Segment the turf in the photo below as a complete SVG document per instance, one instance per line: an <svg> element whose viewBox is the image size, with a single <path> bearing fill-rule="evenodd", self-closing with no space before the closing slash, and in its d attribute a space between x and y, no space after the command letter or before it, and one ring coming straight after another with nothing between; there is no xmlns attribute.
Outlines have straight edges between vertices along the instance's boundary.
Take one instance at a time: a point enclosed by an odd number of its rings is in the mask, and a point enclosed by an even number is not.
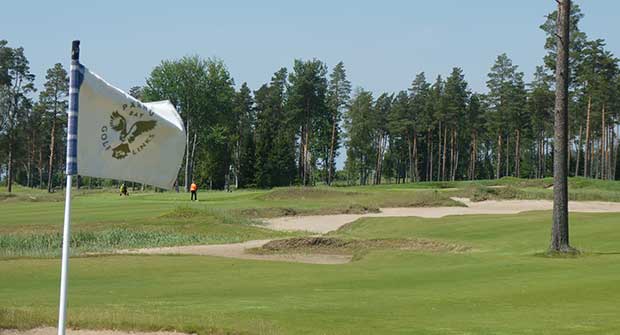
<svg viewBox="0 0 620 335"><path fill-rule="evenodd" d="M515 215L454 216L437 219L409 218L363 218L327 236L336 241L356 241L352 252L362 251L351 264L321 265L227 259L203 256L113 256L75 257L71 259L69 295L69 321L70 327L135 330L174 330L204 334L230 333L268 334L615 334L620 327L617 313L620 271L620 220L618 214L571 214L571 242L584 253L576 257L562 258L546 256L551 220L550 212L532 212ZM498 181L385 185L377 187L317 188L310 194L298 189L256 190L230 193L202 191L199 203L188 203L185 194L165 193L132 194L128 199L113 194L85 192L74 197L74 233L96 242L92 248L122 248L127 242L148 245L159 243L183 244L190 237L202 238L201 243L222 242L297 235L272 232L249 224L256 214L290 208L297 213L347 210L352 204L376 206L403 203L426 204L416 200L432 195L441 203L450 194L504 185L517 189L520 197L530 196L532 190L547 194L548 181L503 180ZM0 328L28 328L56 323L60 262L53 251L35 252L20 258L21 243L16 254L0 256ZM57 234L62 222L62 202L51 199L35 201L22 195L0 202L0 239ZM574 192L606 192L619 199L617 182L603 183L572 179ZM439 245L465 246L464 252L402 248L404 241L434 241ZM125 236L119 244L108 242L112 233Z"/></svg>
<svg viewBox="0 0 620 335"><path fill-rule="evenodd" d="M613 334L620 326L616 313L620 294L617 283L620 273L617 241L620 237L620 224L616 214L576 214L571 216L574 243L587 253L577 258L562 259L539 256L547 244L550 215L546 212L504 216L449 217L440 219L386 218L365 219L342 229L332 235L350 238L393 238L414 237L461 243L473 247L474 251L463 253L446 253L394 250L377 250L350 264L330 266L236 260L194 256L124 256L77 258L71 261L69 324L83 328L170 329L208 333L214 330L267 334L399 334L409 333L434 334ZM0 260L0 301L4 302L0 314L0 327L31 327L43 324L54 325L56 311L59 261L55 259Z"/></svg>

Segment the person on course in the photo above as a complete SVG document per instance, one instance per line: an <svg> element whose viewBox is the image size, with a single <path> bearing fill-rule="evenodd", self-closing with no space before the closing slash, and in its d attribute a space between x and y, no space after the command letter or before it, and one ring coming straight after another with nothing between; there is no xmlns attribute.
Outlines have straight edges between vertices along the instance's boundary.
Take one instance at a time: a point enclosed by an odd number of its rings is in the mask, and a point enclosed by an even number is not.
<svg viewBox="0 0 620 335"><path fill-rule="evenodd" d="M191 199L192 201L196 200L197 202L197 186L194 181L193 183L192 181L191 187L190 185Z"/></svg>
<svg viewBox="0 0 620 335"><path fill-rule="evenodd" d="M120 190L120 196L127 196L129 195L127 189L127 187L125 183L123 183L122 185L121 183Z"/></svg>

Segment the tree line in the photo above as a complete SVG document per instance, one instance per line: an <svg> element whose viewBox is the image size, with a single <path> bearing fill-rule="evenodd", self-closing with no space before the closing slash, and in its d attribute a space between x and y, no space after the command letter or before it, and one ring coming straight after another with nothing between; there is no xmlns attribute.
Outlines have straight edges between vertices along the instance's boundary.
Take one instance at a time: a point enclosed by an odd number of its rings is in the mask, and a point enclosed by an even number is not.
<svg viewBox="0 0 620 335"><path fill-rule="evenodd" d="M554 85L556 51L555 37L557 11L548 15L540 28L547 34L545 57L536 69L530 82L525 82L523 73L505 53L497 57L487 76L487 93L472 92L461 68L455 66L446 77L440 75L430 81L423 72L416 75L409 87L398 92L375 95L361 87L353 90L342 61L332 67L319 60L295 60L292 67L278 69L268 82L252 91L245 82L238 86L222 60L195 56L163 61L150 72L144 85L132 87L129 94L143 101L170 100L182 116L187 132L185 158L177 183L187 189L192 180L216 189L234 186L241 188L343 183L350 184L367 184L486 179L508 176L538 178L552 176ZM0 175L10 193L14 182L26 186L53 189L62 185L65 152L68 73L59 62L48 69L42 89L38 93L23 48L15 48L0 40ZM617 58L606 48L604 39L590 40L578 27L583 15L577 5L571 9L569 112L569 170L571 175L605 179L618 179L618 127L620 120L620 72ZM81 183L96 187L110 182L92 178L82 178ZM340 152L346 152L344 169L336 171L336 159Z"/></svg>

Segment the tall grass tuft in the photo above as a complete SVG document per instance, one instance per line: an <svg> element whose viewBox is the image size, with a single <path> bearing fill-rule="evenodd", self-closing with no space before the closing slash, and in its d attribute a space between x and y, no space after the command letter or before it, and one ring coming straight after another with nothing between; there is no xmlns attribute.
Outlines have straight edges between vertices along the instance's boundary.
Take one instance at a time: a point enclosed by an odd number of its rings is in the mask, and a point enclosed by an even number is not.
<svg viewBox="0 0 620 335"><path fill-rule="evenodd" d="M99 232L76 232L71 235L70 245L72 255L81 255L87 253L101 252L103 253L123 249L201 244L228 243L239 242L243 239L229 236L217 235L183 234L167 231L136 231L118 228ZM45 234L18 234L0 235L0 257L17 257L21 256L38 257L55 257L61 254L62 237L61 233L47 233Z"/></svg>

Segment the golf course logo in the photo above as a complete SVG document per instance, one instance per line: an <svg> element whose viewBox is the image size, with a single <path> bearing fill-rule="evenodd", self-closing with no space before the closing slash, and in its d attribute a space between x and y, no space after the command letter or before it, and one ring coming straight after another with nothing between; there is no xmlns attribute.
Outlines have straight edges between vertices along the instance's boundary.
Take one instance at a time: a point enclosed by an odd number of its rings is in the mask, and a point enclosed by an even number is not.
<svg viewBox="0 0 620 335"><path fill-rule="evenodd" d="M145 106L132 103L128 105L124 103L120 109L115 110L110 114L109 125L104 125L101 129L102 132L101 137L102 144L106 151L111 150L113 158L121 160L131 155L136 155L146 148L155 136L153 130L157 124L157 120L145 120L145 116L152 116L154 113Z"/></svg>

